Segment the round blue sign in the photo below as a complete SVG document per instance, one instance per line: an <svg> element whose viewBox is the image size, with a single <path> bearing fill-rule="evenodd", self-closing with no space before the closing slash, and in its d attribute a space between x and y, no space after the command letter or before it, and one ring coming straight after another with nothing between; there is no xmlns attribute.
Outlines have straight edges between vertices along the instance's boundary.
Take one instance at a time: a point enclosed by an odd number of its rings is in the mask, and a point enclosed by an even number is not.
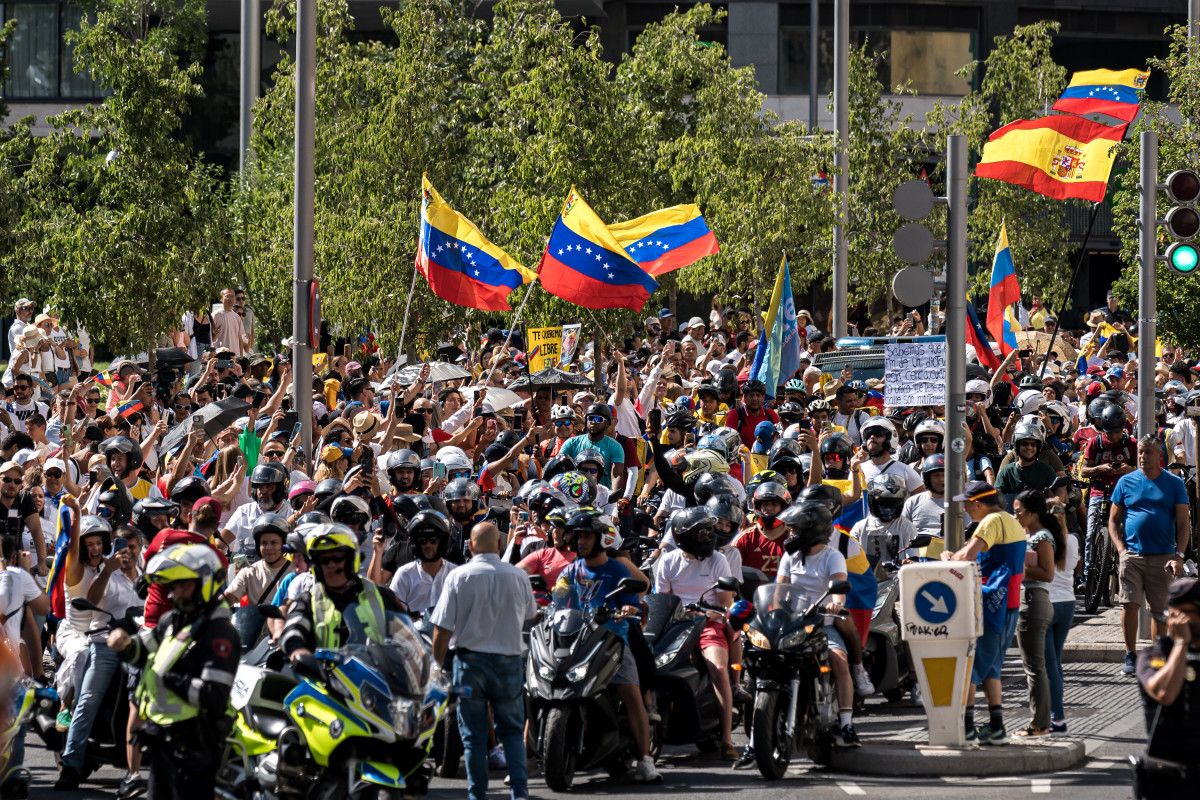
<svg viewBox="0 0 1200 800"><path fill-rule="evenodd" d="M952 617L956 609L956 597L951 587L940 581L932 581L925 584L917 591L914 604L917 615L928 624L938 625L944 623Z"/></svg>

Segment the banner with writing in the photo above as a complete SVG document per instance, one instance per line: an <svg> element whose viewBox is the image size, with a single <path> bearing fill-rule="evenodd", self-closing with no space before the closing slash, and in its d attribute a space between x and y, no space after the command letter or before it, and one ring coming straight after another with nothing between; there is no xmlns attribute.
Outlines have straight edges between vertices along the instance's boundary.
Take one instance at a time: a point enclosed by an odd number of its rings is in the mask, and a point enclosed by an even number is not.
<svg viewBox="0 0 1200 800"><path fill-rule="evenodd" d="M529 364L529 371L534 372L558 366L561 352L563 332L561 327L527 329L527 335L526 352L532 352L535 348L539 348L536 355Z"/></svg>
<svg viewBox="0 0 1200 800"><path fill-rule="evenodd" d="M561 349L562 353L560 363L564 367L572 362L575 356L581 332L582 323L574 323L576 324L564 325L562 329L562 344Z"/></svg>
<svg viewBox="0 0 1200 800"><path fill-rule="evenodd" d="M898 344L885 344L885 402L888 407L909 406L943 405L945 401L946 357L944 341L930 341Z"/></svg>

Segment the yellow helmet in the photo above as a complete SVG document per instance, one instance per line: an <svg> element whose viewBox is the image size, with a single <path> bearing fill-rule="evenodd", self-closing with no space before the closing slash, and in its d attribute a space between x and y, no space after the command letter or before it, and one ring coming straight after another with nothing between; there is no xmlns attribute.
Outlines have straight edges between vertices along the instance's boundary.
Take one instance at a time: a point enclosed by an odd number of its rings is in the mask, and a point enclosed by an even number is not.
<svg viewBox="0 0 1200 800"><path fill-rule="evenodd" d="M339 523L326 523L315 526L305 535L306 551L310 563L316 564L320 554L341 549L346 549L350 551L350 558L353 573L357 573L360 566L361 558L358 549L358 542L356 534L346 525ZM313 574L319 575L319 571Z"/></svg>
<svg viewBox="0 0 1200 800"><path fill-rule="evenodd" d="M685 481L697 479L701 474L708 473L728 474L730 470L728 463L719 453L708 449L699 449L686 455L687 467L682 475Z"/></svg>
<svg viewBox="0 0 1200 800"><path fill-rule="evenodd" d="M145 576L148 582L164 586L187 580L197 580L199 584L199 596L201 605L208 605L218 598L225 587L225 570L216 551L207 544L189 543L172 545L154 557L146 568Z"/></svg>

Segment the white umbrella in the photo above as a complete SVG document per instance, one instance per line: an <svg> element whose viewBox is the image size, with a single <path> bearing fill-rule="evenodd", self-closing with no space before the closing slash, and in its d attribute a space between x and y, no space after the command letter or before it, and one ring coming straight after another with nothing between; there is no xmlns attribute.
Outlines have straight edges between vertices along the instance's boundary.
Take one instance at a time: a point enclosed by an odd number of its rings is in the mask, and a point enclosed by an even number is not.
<svg viewBox="0 0 1200 800"><path fill-rule="evenodd" d="M525 401L517 393L507 389L495 387L488 387L486 397L483 404L484 411L488 413L494 413L499 410L521 406ZM468 386L460 390L465 396L468 405L473 404L479 386Z"/></svg>

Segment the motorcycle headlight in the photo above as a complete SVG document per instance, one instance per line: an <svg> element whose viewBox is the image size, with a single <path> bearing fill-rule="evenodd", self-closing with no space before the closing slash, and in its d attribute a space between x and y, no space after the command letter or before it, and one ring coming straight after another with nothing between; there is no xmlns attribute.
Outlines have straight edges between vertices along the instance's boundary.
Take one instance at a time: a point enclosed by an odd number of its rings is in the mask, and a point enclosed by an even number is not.
<svg viewBox="0 0 1200 800"><path fill-rule="evenodd" d="M537 667L537 672L538 676L547 681L552 681L555 675L555 671L552 666L545 664L539 664ZM572 680L576 680L573 677Z"/></svg>
<svg viewBox="0 0 1200 800"><path fill-rule="evenodd" d="M804 642L813 629L813 626L806 626L805 629L794 632L783 638L780 643L780 649L787 649L798 646Z"/></svg>
<svg viewBox="0 0 1200 800"><path fill-rule="evenodd" d="M588 663L585 662L575 666L567 671L567 677L570 682L578 682L584 679L588 673Z"/></svg>
<svg viewBox="0 0 1200 800"><path fill-rule="evenodd" d="M389 709L392 719L393 729L398 738L410 738L417 729L420 717L421 705L415 701L405 698L393 698L389 704Z"/></svg>
<svg viewBox="0 0 1200 800"><path fill-rule="evenodd" d="M655 660L656 666L660 668L665 666L677 656L683 645L687 634L682 634L666 650L657 656Z"/></svg>
<svg viewBox="0 0 1200 800"><path fill-rule="evenodd" d="M756 647L762 649L771 649L771 644L767 637L761 632L751 628L748 632L748 638L751 644Z"/></svg>

